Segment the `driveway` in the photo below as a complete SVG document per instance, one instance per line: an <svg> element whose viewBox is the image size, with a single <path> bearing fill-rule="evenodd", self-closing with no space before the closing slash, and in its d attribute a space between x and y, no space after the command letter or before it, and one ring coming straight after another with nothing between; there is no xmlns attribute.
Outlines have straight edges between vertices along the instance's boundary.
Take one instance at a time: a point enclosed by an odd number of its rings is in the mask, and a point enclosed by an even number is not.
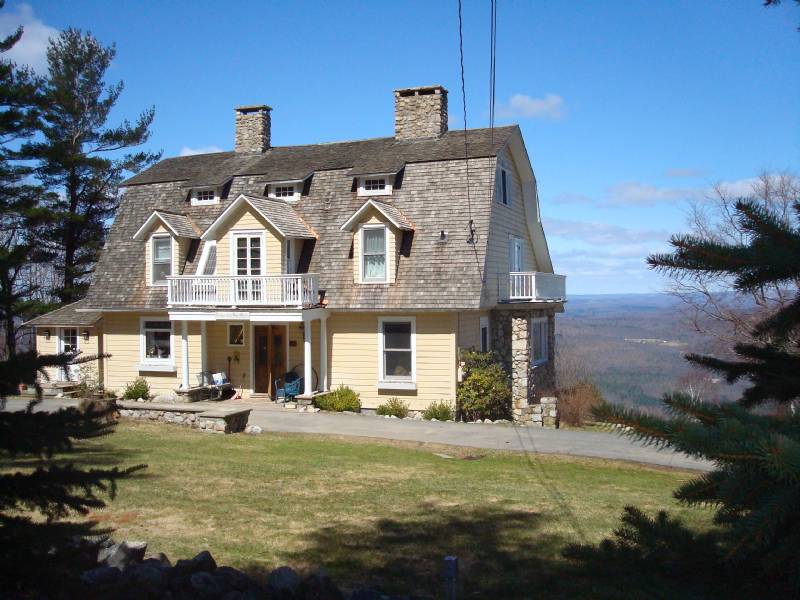
<svg viewBox="0 0 800 600"><path fill-rule="evenodd" d="M369 415L325 413L301 413L253 402L241 401L226 401L227 407L235 404L252 409L249 423L260 426L266 431L275 432L349 436L441 444L485 449L554 454L622 460L685 469L710 470L711 464L668 450L658 450L613 433L577 430L556 430L500 424L474 424L391 419ZM47 399L36 410L56 410L62 407L77 405L77 401L69 399ZM8 400L6 410L19 410L26 405L24 400Z"/></svg>

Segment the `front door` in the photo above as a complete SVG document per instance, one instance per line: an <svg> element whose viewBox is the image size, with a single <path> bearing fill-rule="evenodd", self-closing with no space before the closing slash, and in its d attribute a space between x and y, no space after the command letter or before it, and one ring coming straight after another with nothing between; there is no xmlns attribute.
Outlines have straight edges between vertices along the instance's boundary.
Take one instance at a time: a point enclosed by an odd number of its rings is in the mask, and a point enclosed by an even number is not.
<svg viewBox="0 0 800 600"><path fill-rule="evenodd" d="M281 325L254 326L255 350L255 366L254 387L255 393L267 393L274 398L275 392L275 380L283 378L286 371L286 327Z"/></svg>

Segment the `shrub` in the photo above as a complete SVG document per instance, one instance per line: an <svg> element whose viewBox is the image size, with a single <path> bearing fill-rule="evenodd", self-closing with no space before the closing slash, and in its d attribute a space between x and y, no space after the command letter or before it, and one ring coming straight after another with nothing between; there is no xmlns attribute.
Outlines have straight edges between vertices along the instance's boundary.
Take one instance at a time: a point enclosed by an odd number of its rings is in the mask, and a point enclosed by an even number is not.
<svg viewBox="0 0 800 600"><path fill-rule="evenodd" d="M510 419L512 393L508 376L492 353L465 352L462 358L465 364L465 376L457 391L457 400L461 416L467 420L486 419Z"/></svg>
<svg viewBox="0 0 800 600"><path fill-rule="evenodd" d="M343 385L326 395L320 396L314 400L316 406L322 410L340 412L346 411L359 412L361 407L358 393L346 386Z"/></svg>
<svg viewBox="0 0 800 600"><path fill-rule="evenodd" d="M557 391L558 403L558 413L560 422L573 426L579 427L592 420L592 410L603 402L603 396L595 384L584 379L569 387Z"/></svg>
<svg viewBox="0 0 800 600"><path fill-rule="evenodd" d="M422 415L424 420L430 420L435 419L439 421L448 421L454 419L454 408L451 402L444 400L431 403L424 411Z"/></svg>
<svg viewBox="0 0 800 600"><path fill-rule="evenodd" d="M130 400L135 400L139 398L142 398L146 400L150 398L150 388L146 379L139 377L132 382L128 383L123 394L123 399Z"/></svg>
<svg viewBox="0 0 800 600"><path fill-rule="evenodd" d="M409 408L408 403L400 399L393 397L385 403L378 406L376 410L377 415L386 416L384 415L394 416L400 418L406 418L409 413Z"/></svg>

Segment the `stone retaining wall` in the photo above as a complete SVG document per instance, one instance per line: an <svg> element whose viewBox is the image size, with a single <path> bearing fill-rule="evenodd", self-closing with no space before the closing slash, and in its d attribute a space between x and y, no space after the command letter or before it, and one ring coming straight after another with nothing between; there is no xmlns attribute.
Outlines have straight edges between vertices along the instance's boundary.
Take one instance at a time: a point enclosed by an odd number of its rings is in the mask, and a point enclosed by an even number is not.
<svg viewBox="0 0 800 600"><path fill-rule="evenodd" d="M119 402L120 416L137 420L157 421L185 426L207 432L220 433L237 433L244 432L249 420L250 409L211 409L189 405L164 405L148 403Z"/></svg>

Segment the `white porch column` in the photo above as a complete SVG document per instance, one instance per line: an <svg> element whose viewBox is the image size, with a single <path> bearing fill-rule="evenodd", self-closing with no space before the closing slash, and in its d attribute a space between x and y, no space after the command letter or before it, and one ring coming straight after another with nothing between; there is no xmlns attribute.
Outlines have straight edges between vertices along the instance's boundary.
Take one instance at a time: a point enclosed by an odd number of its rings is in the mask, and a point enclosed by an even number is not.
<svg viewBox="0 0 800 600"><path fill-rule="evenodd" d="M181 321L181 349L182 371L182 389L189 389L189 367L188 344L188 321Z"/></svg>
<svg viewBox="0 0 800 600"><path fill-rule="evenodd" d="M200 323L201 345L200 343L201 363L201 372L207 371L207 326L206 321L201 321Z"/></svg>
<svg viewBox="0 0 800 600"><path fill-rule="evenodd" d="M304 387L303 396L311 396L312 392L312 370L311 339L311 320L304 320Z"/></svg>
<svg viewBox="0 0 800 600"><path fill-rule="evenodd" d="M320 319L320 387L320 391L328 391L328 368L327 333L327 328L326 324L327 320L327 315Z"/></svg>

